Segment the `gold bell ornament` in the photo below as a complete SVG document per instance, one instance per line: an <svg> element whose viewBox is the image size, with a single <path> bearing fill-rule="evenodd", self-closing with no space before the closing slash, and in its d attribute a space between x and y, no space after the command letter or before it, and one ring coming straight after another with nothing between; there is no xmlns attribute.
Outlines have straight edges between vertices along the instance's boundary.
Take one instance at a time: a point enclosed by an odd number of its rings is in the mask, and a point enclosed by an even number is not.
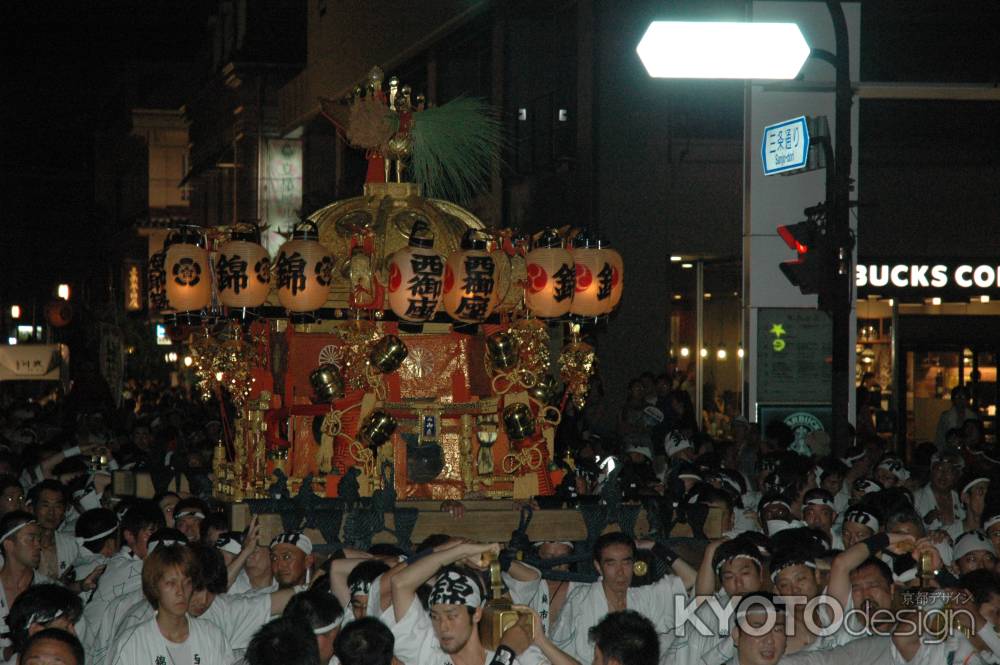
<svg viewBox="0 0 1000 665"><path fill-rule="evenodd" d="M369 361L372 367L383 373L387 374L396 371L408 355L408 348L400 338L394 335L385 335L373 347L369 355Z"/></svg>
<svg viewBox="0 0 1000 665"><path fill-rule="evenodd" d="M310 373L309 380L319 402L332 402L343 397L345 392L345 384L339 368L335 364L327 363L319 366Z"/></svg>

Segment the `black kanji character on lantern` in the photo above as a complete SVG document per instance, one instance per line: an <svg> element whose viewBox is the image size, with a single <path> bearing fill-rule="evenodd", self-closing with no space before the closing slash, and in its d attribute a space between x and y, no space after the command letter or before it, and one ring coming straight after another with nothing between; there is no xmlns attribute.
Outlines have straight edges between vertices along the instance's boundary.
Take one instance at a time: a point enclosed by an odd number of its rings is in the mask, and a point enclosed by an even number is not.
<svg viewBox="0 0 1000 665"><path fill-rule="evenodd" d="M475 295L484 295L488 297L494 289L494 281L493 277L494 262L491 256L470 256L465 259L465 267L466 273L463 284L463 290L467 293Z"/></svg>
<svg viewBox="0 0 1000 665"><path fill-rule="evenodd" d="M220 254L217 266L218 272L218 285L220 290L231 288L235 294L239 294L241 289L246 289L248 285L247 262L238 255L235 254L228 258L224 255Z"/></svg>
<svg viewBox="0 0 1000 665"><path fill-rule="evenodd" d="M196 263L193 258L185 257L178 260L172 267L172 273L175 281L178 285L194 287L200 282L201 264Z"/></svg>
<svg viewBox="0 0 1000 665"><path fill-rule="evenodd" d="M305 271L306 263L305 259L296 251L290 256L280 252L275 268L277 273L277 285L279 289L284 288L289 288L293 295L305 289L306 285Z"/></svg>
<svg viewBox="0 0 1000 665"><path fill-rule="evenodd" d="M437 255L412 255L410 264L415 275L407 282L410 293L415 297L431 298L436 300L440 295L443 270L443 263L441 257Z"/></svg>
<svg viewBox="0 0 1000 665"><path fill-rule="evenodd" d="M575 290L575 268L563 263L559 270L553 274L553 279L557 285L553 298L556 302L560 302L572 296Z"/></svg>
<svg viewBox="0 0 1000 665"><path fill-rule="evenodd" d="M320 261L316 263L315 270L317 282L322 286L328 286L332 280L332 274L334 266L334 262L331 256L326 256Z"/></svg>
<svg viewBox="0 0 1000 665"><path fill-rule="evenodd" d="M599 286L598 294L597 295L599 301L607 298L611 295L612 285L613 270L609 263L605 263L603 267L597 275Z"/></svg>
<svg viewBox="0 0 1000 665"><path fill-rule="evenodd" d="M271 265L270 257L265 256L255 263L254 269L257 279L260 283L264 284L268 283L270 279Z"/></svg>
<svg viewBox="0 0 1000 665"><path fill-rule="evenodd" d="M473 320L480 320L485 319L489 304L489 297L462 297L454 314Z"/></svg>
<svg viewBox="0 0 1000 665"><path fill-rule="evenodd" d="M430 318L433 315L438 301L426 298L421 299L408 299L408 306L404 316L421 320Z"/></svg>

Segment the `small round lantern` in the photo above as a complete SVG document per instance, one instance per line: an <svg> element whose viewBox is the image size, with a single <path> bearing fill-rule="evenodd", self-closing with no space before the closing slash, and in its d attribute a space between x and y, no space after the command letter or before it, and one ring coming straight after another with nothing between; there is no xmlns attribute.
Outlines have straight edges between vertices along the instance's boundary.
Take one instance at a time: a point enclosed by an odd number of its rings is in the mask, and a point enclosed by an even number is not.
<svg viewBox="0 0 1000 665"><path fill-rule="evenodd" d="M433 250L434 237L426 220L416 220L412 226L408 246L399 250L393 254L388 267L388 295L390 308L399 319L412 322L423 322L431 319L434 315L441 297L444 274L444 259Z"/></svg>
<svg viewBox="0 0 1000 665"><path fill-rule="evenodd" d="M302 221L294 227L290 240L283 244L279 250L273 268L274 278L276 282L278 298L282 306L291 313L293 322L306 320L306 315L320 308L326 303L331 285L334 266L334 259L320 242L317 226L312 221Z"/></svg>
<svg viewBox="0 0 1000 665"><path fill-rule="evenodd" d="M619 305L623 292L623 279L624 273L623 260L621 256L617 251L604 245L600 250L605 262L611 266L611 290L610 305L612 311Z"/></svg>
<svg viewBox="0 0 1000 665"><path fill-rule="evenodd" d="M205 248L205 239L195 228L172 232L165 241L166 252L164 265L166 276L166 296L171 308L177 311L177 321L183 324L198 324L201 320L200 311L210 305L212 289L208 252Z"/></svg>
<svg viewBox="0 0 1000 665"><path fill-rule="evenodd" d="M555 230L548 230L537 240L535 248L526 255L527 271L525 297L527 306L538 318L555 318L567 315L572 305L575 288L575 271L573 259L570 253L562 247L562 239Z"/></svg>
<svg viewBox="0 0 1000 665"><path fill-rule="evenodd" d="M229 241L225 242L218 250L216 264L216 279L220 302L241 317L245 317L247 310L258 307L265 302L270 288L271 262L267 250L259 243L259 231L254 227L250 230L242 229L234 230Z"/></svg>
<svg viewBox="0 0 1000 665"><path fill-rule="evenodd" d="M447 260L445 268L443 304L446 312L454 319L465 322L478 323L487 319L495 310L498 300L498 266L493 256L486 251L487 244L484 238L476 238L476 229L469 229L463 237L460 249L450 254Z"/></svg>
<svg viewBox="0 0 1000 665"><path fill-rule="evenodd" d="M614 250L607 250L607 242L602 239L592 237L585 232L581 232L574 240L571 252L575 265L575 273L576 283L574 296L570 311L574 317L585 318L596 318L608 315L613 310L612 300L616 275L620 291L620 267L617 273L609 255Z"/></svg>

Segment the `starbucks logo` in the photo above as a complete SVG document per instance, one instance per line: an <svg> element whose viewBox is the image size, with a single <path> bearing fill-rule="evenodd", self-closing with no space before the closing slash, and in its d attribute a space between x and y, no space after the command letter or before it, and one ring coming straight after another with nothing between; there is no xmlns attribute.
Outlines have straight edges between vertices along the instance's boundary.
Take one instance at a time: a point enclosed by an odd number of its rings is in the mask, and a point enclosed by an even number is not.
<svg viewBox="0 0 1000 665"><path fill-rule="evenodd" d="M795 435L795 440L792 445L791 448L797 452L802 451L808 451L811 455L811 451L806 441L806 437L812 432L820 431L824 430L823 424L817 417L810 413L806 412L794 412L786 417L783 422L791 428Z"/></svg>

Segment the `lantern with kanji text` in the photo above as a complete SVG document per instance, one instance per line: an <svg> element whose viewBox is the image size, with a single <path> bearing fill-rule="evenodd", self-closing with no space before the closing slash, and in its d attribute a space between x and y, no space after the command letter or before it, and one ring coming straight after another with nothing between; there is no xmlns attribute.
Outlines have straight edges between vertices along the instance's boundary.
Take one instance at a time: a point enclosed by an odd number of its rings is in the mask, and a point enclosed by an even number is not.
<svg viewBox="0 0 1000 665"><path fill-rule="evenodd" d="M463 237L460 249L450 254L446 262L445 269L443 303L445 311L453 318L464 322L477 323L486 320L496 308L498 296L497 289L497 265L493 256L486 251L486 239L476 237L477 230L469 229Z"/></svg>
<svg viewBox="0 0 1000 665"><path fill-rule="evenodd" d="M605 245L599 250L603 258L602 262L610 266L610 279L611 289L610 304L611 310L614 310L618 305L622 297L624 272L623 260L620 254L615 250Z"/></svg>
<svg viewBox="0 0 1000 665"><path fill-rule="evenodd" d="M620 265L617 269L610 255L613 250L607 249L607 240L593 237L584 231L574 238L571 252L575 265L575 275L576 283L574 296L570 311L573 316L582 319L596 318L608 315L613 310L612 298L616 281L620 288Z"/></svg>
<svg viewBox="0 0 1000 665"><path fill-rule="evenodd" d="M402 320L413 322L423 322L432 318L436 312L442 293L445 263L442 257L434 251L434 237L426 220L419 219L413 223L407 246L397 251L391 257L388 267L388 292L390 309Z"/></svg>
<svg viewBox="0 0 1000 665"><path fill-rule="evenodd" d="M271 262L267 250L259 243L259 231L254 227L234 229L229 240L218 248L216 263L216 276L219 299L222 304L239 314L244 315L247 309L258 307L266 300L270 288Z"/></svg>
<svg viewBox="0 0 1000 665"><path fill-rule="evenodd" d="M313 222L303 221L296 225L289 240L281 246L273 266L279 300L282 306L292 314L293 319L321 308L326 302L329 294L334 266L334 259L320 242L317 226Z"/></svg>
<svg viewBox="0 0 1000 665"><path fill-rule="evenodd" d="M554 230L547 230L539 237L534 247L526 256L527 271L525 293L526 306L539 318L555 318L567 315L572 305L575 288L575 269L572 255L562 245L562 237Z"/></svg>
<svg viewBox="0 0 1000 665"><path fill-rule="evenodd" d="M211 303L212 287L208 252L205 248L205 238L197 229L188 228L171 232L165 241L164 246L166 250L164 265L166 280L166 297L170 307L177 312L177 319L179 323L194 324L201 321L201 311Z"/></svg>

